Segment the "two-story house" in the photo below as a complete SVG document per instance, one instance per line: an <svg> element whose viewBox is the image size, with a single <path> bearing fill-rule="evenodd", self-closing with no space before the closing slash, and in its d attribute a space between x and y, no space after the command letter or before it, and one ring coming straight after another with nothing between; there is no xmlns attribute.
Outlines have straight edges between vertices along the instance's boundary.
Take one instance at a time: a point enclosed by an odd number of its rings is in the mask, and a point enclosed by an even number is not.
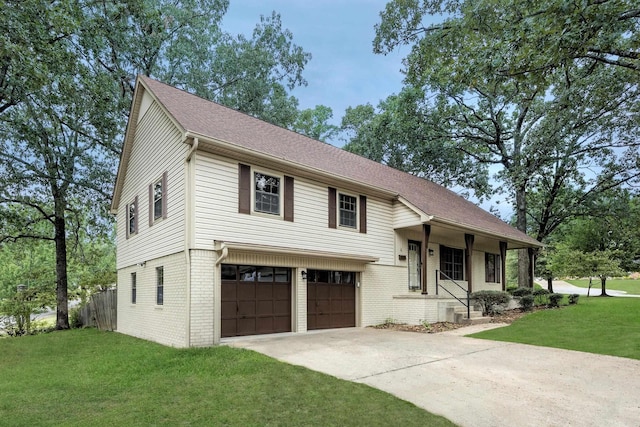
<svg viewBox="0 0 640 427"><path fill-rule="evenodd" d="M214 345L224 337L374 325L389 319L413 324L444 320L446 308L460 304L443 289L463 298L465 290L505 289L505 258L507 249L540 247L538 242L452 192L433 183L273 125L142 76L137 81L112 202L112 212L117 215L118 332L178 347Z"/></svg>

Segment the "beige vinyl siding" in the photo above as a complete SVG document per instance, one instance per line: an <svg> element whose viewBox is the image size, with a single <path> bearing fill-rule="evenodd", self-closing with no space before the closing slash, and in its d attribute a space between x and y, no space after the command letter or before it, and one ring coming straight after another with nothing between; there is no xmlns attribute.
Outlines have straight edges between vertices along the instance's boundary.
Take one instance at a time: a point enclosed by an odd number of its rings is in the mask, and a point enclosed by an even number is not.
<svg viewBox="0 0 640 427"><path fill-rule="evenodd" d="M213 240L248 243L331 252L366 255L380 258L380 263L387 264L393 263L394 241L394 233L391 225L393 213L392 202L371 197L367 198L367 233L360 233L356 230L329 229L327 225L328 216L327 185L294 176L294 200L295 222L284 221L280 218L252 213L252 215L238 214L238 162L228 159L199 153L196 159L195 230L195 247L201 249L213 249ZM288 171L278 171L284 174Z"/></svg>
<svg viewBox="0 0 640 427"><path fill-rule="evenodd" d="M118 305L117 328L118 332L167 345L178 347L188 347L187 327L188 305L186 283L187 265L183 253L151 260L144 266L135 265L118 270ZM156 305L156 267L163 266L164 282L164 301L162 306ZM137 304L131 304L131 275L134 271L136 273L137 289Z"/></svg>
<svg viewBox="0 0 640 427"><path fill-rule="evenodd" d="M184 214L185 210L185 164L184 160L188 149L187 145L181 142L181 134L167 117L156 103L152 103L138 124L131 154L128 165L117 217L118 221L117 232L117 265L118 269L184 250L185 228ZM149 228L149 185L161 178L164 171L168 173L167 198L167 218L155 222L153 226ZM138 196L138 233L126 239L126 204L131 202Z"/></svg>
<svg viewBox="0 0 640 427"><path fill-rule="evenodd" d="M401 202L397 201L393 205L393 228L399 228L415 226L421 224L421 220L419 215L414 211Z"/></svg>

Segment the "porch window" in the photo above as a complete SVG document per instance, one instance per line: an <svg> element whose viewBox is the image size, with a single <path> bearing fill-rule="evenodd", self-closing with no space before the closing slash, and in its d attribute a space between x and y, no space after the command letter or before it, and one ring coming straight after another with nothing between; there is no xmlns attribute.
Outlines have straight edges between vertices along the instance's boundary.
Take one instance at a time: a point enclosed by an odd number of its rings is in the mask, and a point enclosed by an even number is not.
<svg viewBox="0 0 640 427"><path fill-rule="evenodd" d="M453 280L464 280L464 252L462 249L452 248L444 246L440 246L440 261L441 279L446 280L449 278Z"/></svg>
<svg viewBox="0 0 640 427"><path fill-rule="evenodd" d="M485 282L490 283L499 283L501 275L500 274L500 256L496 254L485 253Z"/></svg>

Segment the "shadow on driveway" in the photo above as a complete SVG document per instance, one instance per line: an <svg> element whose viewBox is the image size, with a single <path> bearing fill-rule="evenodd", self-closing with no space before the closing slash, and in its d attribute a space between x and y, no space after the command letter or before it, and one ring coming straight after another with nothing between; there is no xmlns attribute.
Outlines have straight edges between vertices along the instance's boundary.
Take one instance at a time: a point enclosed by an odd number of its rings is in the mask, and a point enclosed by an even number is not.
<svg viewBox="0 0 640 427"><path fill-rule="evenodd" d="M519 344L476 339L459 336L464 329L458 329L453 333L425 334L366 328L350 328L306 333L233 339L226 342L230 346L254 350L280 360L355 382L364 383L397 396L463 426L640 426L640 361L629 359Z"/></svg>

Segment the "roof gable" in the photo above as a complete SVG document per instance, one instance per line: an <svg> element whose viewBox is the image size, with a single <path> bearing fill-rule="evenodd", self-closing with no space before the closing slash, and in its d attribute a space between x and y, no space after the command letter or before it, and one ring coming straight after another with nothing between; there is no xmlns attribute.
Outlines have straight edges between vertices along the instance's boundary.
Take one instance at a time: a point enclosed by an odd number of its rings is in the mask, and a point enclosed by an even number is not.
<svg viewBox="0 0 640 427"><path fill-rule="evenodd" d="M132 122L139 109L141 90L149 90L180 129L186 134L191 133L221 141L291 163L326 172L336 177L385 190L400 197L425 214L431 220L483 232L521 243L525 246L541 246L538 242L450 190L428 180L408 174L328 144L271 124L141 75L138 80L121 161L125 160L127 145L131 144L134 131ZM116 198L118 191L117 184L112 207L117 207ZM123 172L121 163L118 176Z"/></svg>

